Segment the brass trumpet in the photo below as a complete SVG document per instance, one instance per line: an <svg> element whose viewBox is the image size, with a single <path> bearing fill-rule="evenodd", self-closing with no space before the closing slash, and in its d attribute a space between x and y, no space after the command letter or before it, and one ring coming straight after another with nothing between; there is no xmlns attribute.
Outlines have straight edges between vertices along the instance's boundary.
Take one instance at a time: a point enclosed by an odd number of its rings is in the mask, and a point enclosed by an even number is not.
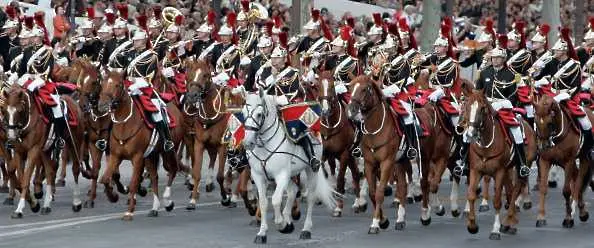
<svg viewBox="0 0 594 248"><path fill-rule="evenodd" d="M154 44L158 44L158 43L162 38L162 37L169 26L174 24L175 20L175 16L182 15L182 12L177 9L173 7L165 7L162 12L163 26L162 30L161 31Z"/></svg>

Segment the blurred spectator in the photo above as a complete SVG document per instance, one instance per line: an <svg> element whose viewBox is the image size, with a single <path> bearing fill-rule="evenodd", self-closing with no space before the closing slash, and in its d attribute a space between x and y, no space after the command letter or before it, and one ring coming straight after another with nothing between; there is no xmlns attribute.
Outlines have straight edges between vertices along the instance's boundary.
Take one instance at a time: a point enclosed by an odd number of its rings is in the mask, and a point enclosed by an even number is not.
<svg viewBox="0 0 594 248"><path fill-rule="evenodd" d="M70 30L71 26L68 20L65 16L64 6L57 6L54 8L56 16L53 19L54 32L52 41L53 40L58 40L62 39L65 35Z"/></svg>

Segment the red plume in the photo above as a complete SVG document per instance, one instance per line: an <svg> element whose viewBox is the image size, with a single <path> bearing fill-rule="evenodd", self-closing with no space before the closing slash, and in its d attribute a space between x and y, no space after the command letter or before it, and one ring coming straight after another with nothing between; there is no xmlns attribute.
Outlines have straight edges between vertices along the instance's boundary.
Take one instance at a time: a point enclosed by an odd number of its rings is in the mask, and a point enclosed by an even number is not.
<svg viewBox="0 0 594 248"><path fill-rule="evenodd" d="M388 26L388 32L391 34L399 37L398 31L398 27L396 23L389 23Z"/></svg>
<svg viewBox="0 0 594 248"><path fill-rule="evenodd" d="M153 11L154 17L155 19L160 20L162 19L162 7L160 5L156 5L153 7Z"/></svg>
<svg viewBox="0 0 594 248"><path fill-rule="evenodd" d="M353 29L355 28L355 20L354 18L349 16L348 18L347 16L346 22L349 27Z"/></svg>
<svg viewBox="0 0 594 248"><path fill-rule="evenodd" d="M236 14L237 13L232 12L228 13L226 21L227 21L227 25L233 29L234 29L236 22L237 18L236 20Z"/></svg>
<svg viewBox="0 0 594 248"><path fill-rule="evenodd" d="M589 29L594 29L594 16L590 17L589 18L589 22L588 26L589 24Z"/></svg>
<svg viewBox="0 0 594 248"><path fill-rule="evenodd" d="M322 17L320 20L320 24L323 34L325 38L331 41L333 40L333 35L330 29L326 23L326 22Z"/></svg>
<svg viewBox="0 0 594 248"><path fill-rule="evenodd" d="M146 15L141 15L136 18L138 23L138 26L143 29L146 30L148 30L147 25L147 19L148 19Z"/></svg>
<svg viewBox="0 0 594 248"><path fill-rule="evenodd" d="M34 15L34 20L35 24L36 24L40 27L45 28L44 21L44 19L43 12L36 12Z"/></svg>
<svg viewBox="0 0 594 248"><path fill-rule="evenodd" d="M17 16L16 9L11 5L7 5L5 9L5 11L9 18L13 20L17 18Z"/></svg>
<svg viewBox="0 0 594 248"><path fill-rule="evenodd" d="M550 26L548 24L544 23L539 26L539 30L538 31L540 34L541 35L545 37L545 49L549 48L548 47L548 35L550 31Z"/></svg>
<svg viewBox="0 0 594 248"><path fill-rule="evenodd" d="M181 26L184 20L184 16L182 15L177 15L174 20L175 24L175 25L180 26Z"/></svg>
<svg viewBox="0 0 594 248"><path fill-rule="evenodd" d="M90 7L86 9L87 11L87 17L89 20L93 20L95 17L95 9L92 7Z"/></svg>
<svg viewBox="0 0 594 248"><path fill-rule="evenodd" d="M405 18L400 18L398 21L399 29L403 32L410 32L410 29Z"/></svg>
<svg viewBox="0 0 594 248"><path fill-rule="evenodd" d="M241 0L242 11L246 13L250 12L249 11L249 5L250 1L248 0Z"/></svg>
<svg viewBox="0 0 594 248"><path fill-rule="evenodd" d="M372 14L374 22L376 26L383 26L383 21L381 17L381 14L379 13L374 13Z"/></svg>
<svg viewBox="0 0 594 248"><path fill-rule="evenodd" d="M281 29L283 25L283 23L281 17L277 15L278 16L274 16L273 21L274 19L274 26L279 29Z"/></svg>
<svg viewBox="0 0 594 248"><path fill-rule="evenodd" d="M282 32L278 34L279 40L279 46L285 49L289 48L288 47L288 35L285 31Z"/></svg>
<svg viewBox="0 0 594 248"><path fill-rule="evenodd" d="M568 54L570 58L577 60L578 58L571 40L570 35L571 31L569 28L563 27L560 32L561 32L561 38L567 43L568 49Z"/></svg>
<svg viewBox="0 0 594 248"><path fill-rule="evenodd" d="M400 18L399 21L399 30L400 28L401 32L405 32L408 33L409 43L409 47L412 48L417 49L417 43L415 38L414 35L410 29L407 22L405 18Z"/></svg>
<svg viewBox="0 0 594 248"><path fill-rule="evenodd" d="M344 41L345 41L347 45L346 45L345 49L347 54L354 57L356 56L354 46L354 41L352 36L353 32L353 29L349 26L343 26L340 31L340 38Z"/></svg>
<svg viewBox="0 0 594 248"><path fill-rule="evenodd" d="M312 8L311 11L311 16L314 22L317 22L320 18L320 10Z"/></svg>
<svg viewBox="0 0 594 248"><path fill-rule="evenodd" d="M447 22L445 21L441 24L440 31L440 35L444 38L448 40L448 46L447 55L452 58L454 58L454 53L452 47L451 30L451 26L447 25Z"/></svg>
<svg viewBox="0 0 594 248"><path fill-rule="evenodd" d="M110 25L111 25L115 24L116 16L114 13L105 13L104 16L105 14L106 22Z"/></svg>
<svg viewBox="0 0 594 248"><path fill-rule="evenodd" d="M525 31L525 27L526 23L524 21L520 20L514 23L514 28L519 35L520 33L520 43L519 45L520 49L526 48L526 42Z"/></svg>
<svg viewBox="0 0 594 248"><path fill-rule="evenodd" d="M508 38L506 34L498 34L497 39L498 43L498 47L502 48L503 49L507 49Z"/></svg>
<svg viewBox="0 0 594 248"><path fill-rule="evenodd" d="M492 19L490 18L488 18L485 22L485 32L489 33L490 34L492 39L495 39L497 37L494 30L494 23Z"/></svg>
<svg viewBox="0 0 594 248"><path fill-rule="evenodd" d="M33 29L34 23L34 18L31 16L25 16L24 20L25 24L25 25L29 30Z"/></svg>
<svg viewBox="0 0 594 248"><path fill-rule="evenodd" d="M121 3L116 3L116 7L118 10L120 14L120 17L126 20L128 20L128 8L127 4Z"/></svg>
<svg viewBox="0 0 594 248"><path fill-rule="evenodd" d="M352 35L352 28L349 26L345 26L341 28L340 33L340 38L345 41L347 41L351 39Z"/></svg>
<svg viewBox="0 0 594 248"><path fill-rule="evenodd" d="M272 29L274 25L274 22L272 21L268 21L264 24L264 28L266 36L267 36L271 37L272 35Z"/></svg>
<svg viewBox="0 0 594 248"><path fill-rule="evenodd" d="M207 15L207 20L206 20L208 25L214 25L216 20L216 13L213 11L209 11Z"/></svg>

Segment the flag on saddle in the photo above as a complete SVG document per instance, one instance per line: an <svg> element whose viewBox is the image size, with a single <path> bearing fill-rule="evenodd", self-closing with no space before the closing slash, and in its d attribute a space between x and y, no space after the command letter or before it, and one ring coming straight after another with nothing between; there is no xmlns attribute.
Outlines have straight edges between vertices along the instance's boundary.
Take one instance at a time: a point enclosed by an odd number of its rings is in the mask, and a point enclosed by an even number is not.
<svg viewBox="0 0 594 248"><path fill-rule="evenodd" d="M283 122L285 130L290 140L296 143L297 142L309 133L319 133L321 124L320 126L321 107L319 102L306 102L291 104L280 108L281 116L281 121Z"/></svg>

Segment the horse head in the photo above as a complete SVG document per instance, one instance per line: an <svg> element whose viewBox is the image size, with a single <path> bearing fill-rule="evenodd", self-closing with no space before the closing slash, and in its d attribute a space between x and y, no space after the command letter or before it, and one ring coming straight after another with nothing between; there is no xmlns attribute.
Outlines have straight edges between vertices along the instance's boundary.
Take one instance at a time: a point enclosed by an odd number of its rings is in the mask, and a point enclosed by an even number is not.
<svg viewBox="0 0 594 248"><path fill-rule="evenodd" d="M333 75L331 71L325 71L320 74L320 80L316 81L316 86L319 90L317 98L319 103L320 102L322 107L321 116L325 118L328 118L332 110L337 109L339 102L334 88L335 86L333 78Z"/></svg>
<svg viewBox="0 0 594 248"><path fill-rule="evenodd" d="M558 122L558 118L562 118L563 114L560 107L556 101L551 97L545 94L543 94L539 99L533 102L535 110L535 115L536 133L538 144L539 149L544 149L551 148L553 144L552 142L552 138L557 125L554 124Z"/></svg>
<svg viewBox="0 0 594 248"><path fill-rule="evenodd" d="M89 61L81 59L77 59L73 64L72 68L74 72L71 76L76 77L76 83L79 89L80 95L80 99L82 110L87 113L90 112L93 107L96 107L99 99L99 95L101 91L101 86L100 82L99 73L97 70Z"/></svg>
<svg viewBox="0 0 594 248"><path fill-rule="evenodd" d="M246 103L241 111L246 119L244 125L246 130L244 140L243 139L244 147L248 150L252 150L256 143L256 138L258 134L268 129L272 124L269 122L275 121L277 117L277 113L274 109L272 96L267 94L260 87L258 93L249 93L246 97Z"/></svg>
<svg viewBox="0 0 594 248"><path fill-rule="evenodd" d="M210 71L211 73L210 67L207 62L200 60L193 61L186 61L187 83L187 92L185 96L185 101L191 104L201 101L205 98L208 91L213 85Z"/></svg>
<svg viewBox="0 0 594 248"><path fill-rule="evenodd" d="M100 113L104 113L113 111L119 107L120 103L128 94L124 86L124 74L117 72L108 72L107 77L102 86L97 107Z"/></svg>
<svg viewBox="0 0 594 248"><path fill-rule="evenodd" d="M2 92L4 100L4 105L2 109L2 113L4 121L5 128L7 131L7 138L10 143L17 141L21 133L29 126L32 104L30 95L24 89L14 83L10 88L5 88L3 92Z"/></svg>
<svg viewBox="0 0 594 248"><path fill-rule="evenodd" d="M364 76L359 76L352 80L349 86L349 92L351 92L351 99L348 110L349 114L349 118L353 119L356 121L362 121L366 115L368 115L372 110L381 105L382 101L382 95L381 91L379 87L369 76L363 75Z"/></svg>
<svg viewBox="0 0 594 248"><path fill-rule="evenodd" d="M494 116L494 110L492 110L490 105L482 90L476 90L471 93L467 94L467 99L464 105L464 116L468 118L466 119L467 129L465 135L473 141L477 141L481 139L481 133L485 127L485 122L490 114Z"/></svg>

